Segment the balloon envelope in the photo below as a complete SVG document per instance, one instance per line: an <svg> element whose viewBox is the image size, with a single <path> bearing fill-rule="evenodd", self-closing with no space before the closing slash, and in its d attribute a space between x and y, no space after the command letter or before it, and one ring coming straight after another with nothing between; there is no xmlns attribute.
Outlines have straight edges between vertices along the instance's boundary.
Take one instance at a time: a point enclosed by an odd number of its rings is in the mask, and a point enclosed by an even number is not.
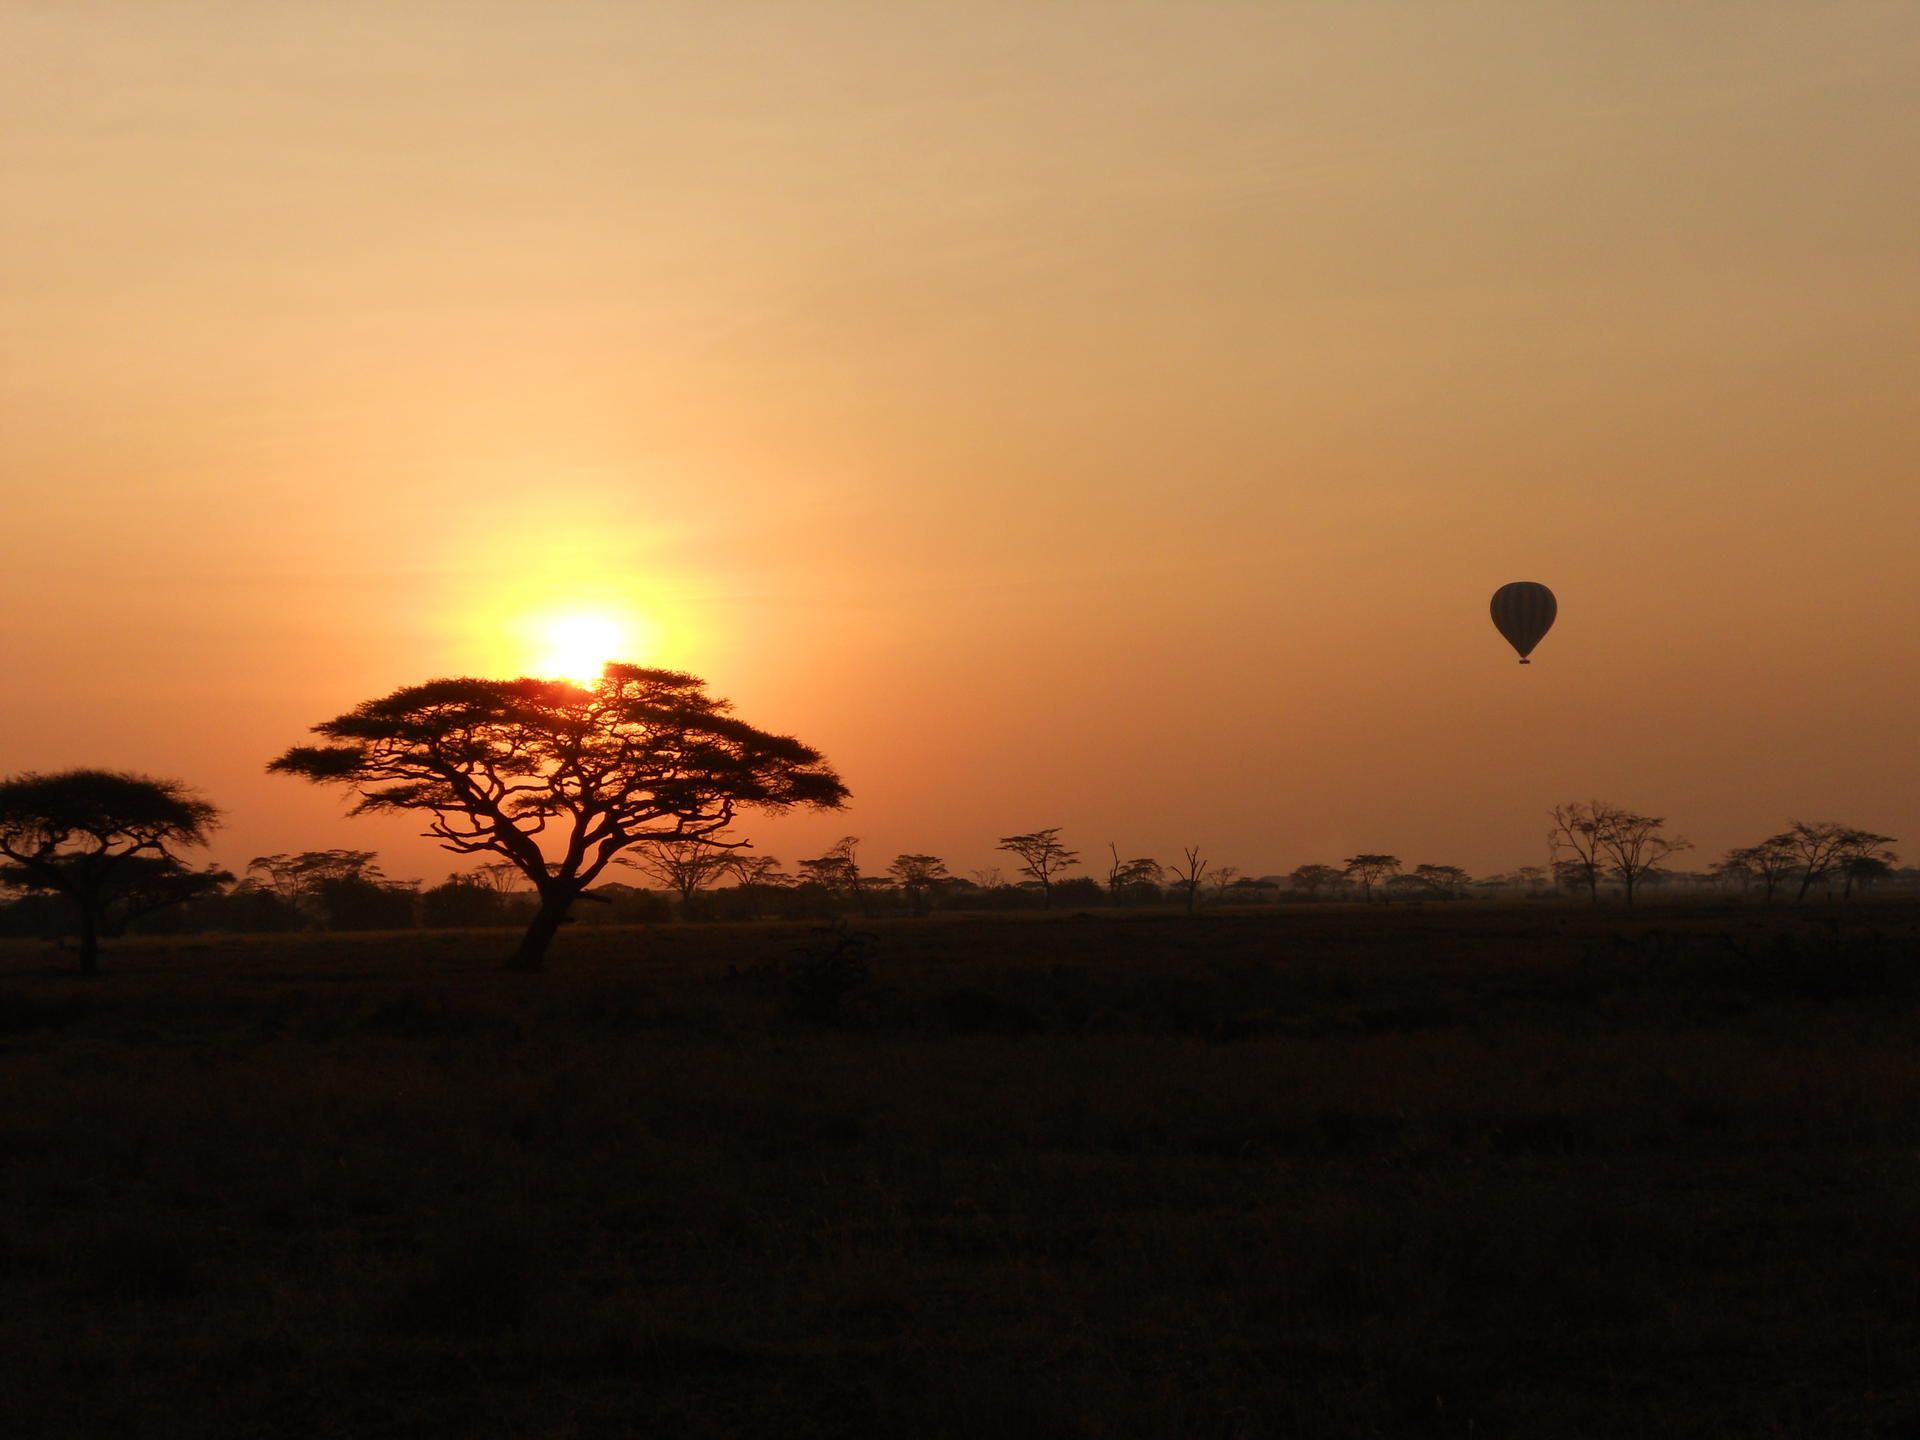
<svg viewBox="0 0 1920 1440"><path fill-rule="evenodd" d="M1550 629L1557 615L1557 602L1551 590L1538 582L1513 582L1501 587L1493 595L1490 608L1494 625L1519 654L1521 664L1529 663L1528 656Z"/></svg>

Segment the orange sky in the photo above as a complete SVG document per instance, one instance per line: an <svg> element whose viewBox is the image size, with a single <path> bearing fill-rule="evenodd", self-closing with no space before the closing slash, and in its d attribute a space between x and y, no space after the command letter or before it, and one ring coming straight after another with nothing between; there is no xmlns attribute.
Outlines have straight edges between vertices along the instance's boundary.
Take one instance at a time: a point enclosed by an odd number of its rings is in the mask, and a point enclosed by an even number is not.
<svg viewBox="0 0 1920 1440"><path fill-rule="evenodd" d="M994 836L1055 823L1085 850L1171 855L1189 841L1256 874L1372 848L1482 872L1538 860L1550 804L1593 795L1667 814L1710 858L1798 817L1844 819L1920 843L1919 696L1920 8L1899 4L989 4L71 3L0 7L0 661L0 771L104 763L184 777L230 811L219 857L329 845L382 845L396 874L436 879L456 865L395 823L343 822L338 798L261 772L309 724L405 682L533 664L529 626L553 609L607 609L646 637L634 660L693 668L756 721L821 745L856 792L850 814L754 828L789 863L853 831L877 867L904 848L986 865ZM1553 585L1562 617L1530 669L1517 667L1485 618L1489 592L1516 577Z"/></svg>

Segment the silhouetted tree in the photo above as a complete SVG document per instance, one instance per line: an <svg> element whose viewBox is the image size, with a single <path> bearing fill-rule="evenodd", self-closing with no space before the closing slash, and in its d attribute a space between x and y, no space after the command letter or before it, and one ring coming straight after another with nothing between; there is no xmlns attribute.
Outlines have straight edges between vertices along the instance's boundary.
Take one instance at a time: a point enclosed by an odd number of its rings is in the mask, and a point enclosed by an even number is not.
<svg viewBox="0 0 1920 1440"><path fill-rule="evenodd" d="M1050 906L1055 877L1064 870L1077 866L1079 862L1078 852L1069 849L1059 839L1059 827L1052 827L1032 833L1003 837L995 848L1015 855L1020 860L1022 871L1038 883L1041 889L1043 908Z"/></svg>
<svg viewBox="0 0 1920 1440"><path fill-rule="evenodd" d="M1306 864L1297 867L1288 875L1295 889L1304 892L1309 900L1316 899L1321 889L1334 890L1346 881L1346 873L1340 868L1323 864Z"/></svg>
<svg viewBox="0 0 1920 1440"><path fill-rule="evenodd" d="M258 856L247 862L246 877L249 882L290 902L298 902L311 896L322 882L343 879L384 879L376 862L376 852L368 850L330 849Z"/></svg>
<svg viewBox="0 0 1920 1440"><path fill-rule="evenodd" d="M502 896L518 893L525 878L517 866L505 861L480 864L466 874L466 878L486 886Z"/></svg>
<svg viewBox="0 0 1920 1440"><path fill-rule="evenodd" d="M1239 867L1229 866L1216 866L1210 874L1209 879L1216 903L1223 903L1226 898L1226 893L1239 875Z"/></svg>
<svg viewBox="0 0 1920 1440"><path fill-rule="evenodd" d="M501 925L508 916L507 897L486 877L474 872L450 874L442 884L427 889L419 895L422 923L433 928L480 928Z"/></svg>
<svg viewBox="0 0 1920 1440"><path fill-rule="evenodd" d="M320 881L315 888L316 900L329 928L344 931L366 931L410 928L415 922L415 908L418 895L417 882L397 882L388 880L376 869L368 874Z"/></svg>
<svg viewBox="0 0 1920 1440"><path fill-rule="evenodd" d="M1551 871L1555 888L1571 896L1585 891L1597 901L1597 881L1595 868L1586 862L1573 859L1557 859L1551 862Z"/></svg>
<svg viewBox="0 0 1920 1440"><path fill-rule="evenodd" d="M1898 857L1889 853L1861 855L1844 862L1845 885L1842 898L1849 898L1856 887L1866 891L1872 890L1876 884L1892 875L1894 863Z"/></svg>
<svg viewBox="0 0 1920 1440"><path fill-rule="evenodd" d="M1572 889L1575 881L1586 888L1593 903L1598 904L1598 887L1603 861L1603 852L1599 836L1605 824L1605 813L1611 808L1599 802L1569 802L1552 810L1553 827L1547 836L1555 875L1562 885Z"/></svg>
<svg viewBox="0 0 1920 1440"><path fill-rule="evenodd" d="M1470 883L1471 877L1462 867L1445 865L1419 864L1414 868L1413 877L1434 893L1450 899L1458 898L1460 891Z"/></svg>
<svg viewBox="0 0 1920 1440"><path fill-rule="evenodd" d="M693 837L660 839L635 848L633 852L616 860L616 864L632 868L678 896L683 920L691 916L697 894L734 871L736 851L731 845L719 843L717 836L711 839Z"/></svg>
<svg viewBox="0 0 1920 1440"><path fill-rule="evenodd" d="M1110 842L1111 861L1107 883L1109 900L1117 905L1130 893L1136 893L1143 887L1158 887L1162 876L1162 868L1156 860L1144 857L1121 860L1116 843Z"/></svg>
<svg viewBox="0 0 1920 1440"><path fill-rule="evenodd" d="M1637 888L1643 879L1658 873L1662 862L1672 855L1693 848L1687 839L1665 835L1665 820L1614 807L1604 807L1596 839L1611 873L1622 882L1627 903L1633 904Z"/></svg>
<svg viewBox="0 0 1920 1440"><path fill-rule="evenodd" d="M758 855L735 854L733 864L736 883L741 886L756 886L766 888L779 888L792 883L792 878L780 870L780 863L777 857Z"/></svg>
<svg viewBox="0 0 1920 1440"><path fill-rule="evenodd" d="M1634 812L1607 802L1594 801L1556 806L1552 814L1554 825L1548 837L1557 872L1577 874L1587 887L1591 899L1597 904L1599 878L1605 872L1621 880L1628 903L1632 903L1640 883L1658 870L1662 862L1672 854L1692 848L1689 840L1664 834L1665 819Z"/></svg>
<svg viewBox="0 0 1920 1440"><path fill-rule="evenodd" d="M360 796L353 813L416 811L431 816L424 832L455 853L498 855L526 876L540 899L537 911L511 962L516 968L535 969L576 901L620 853L639 843L711 836L727 828L741 809L839 808L848 791L817 751L793 738L763 731L733 717L728 702L706 694L700 679L675 672L612 663L589 688L558 681L449 679L404 688L313 728L330 744L292 747L268 767L271 771L350 788Z"/></svg>
<svg viewBox="0 0 1920 1440"><path fill-rule="evenodd" d="M1363 890L1363 903L1370 903L1372 891L1375 884L1399 871L1401 863L1398 857L1386 854L1364 853L1348 858L1344 863L1344 875L1350 880L1359 883Z"/></svg>
<svg viewBox="0 0 1920 1440"><path fill-rule="evenodd" d="M1107 897L1105 888L1100 881L1091 876L1073 876L1056 881L1053 892L1054 900L1069 905L1083 907L1099 906Z"/></svg>
<svg viewBox="0 0 1920 1440"><path fill-rule="evenodd" d="M1743 895L1751 890L1757 874L1747 858L1753 847L1737 847L1726 852L1721 859L1710 866L1708 873L1722 885L1737 885Z"/></svg>
<svg viewBox="0 0 1920 1440"><path fill-rule="evenodd" d="M1834 867L1844 878L1842 899L1850 899L1856 884L1863 881L1869 886L1877 879L1889 874L1899 857L1890 849L1894 837L1851 828L1847 833Z"/></svg>
<svg viewBox="0 0 1920 1440"><path fill-rule="evenodd" d="M342 930L399 929L412 923L413 886L389 881L377 863L375 851L331 849L254 857L248 864L246 884L273 894L299 911L309 923Z"/></svg>
<svg viewBox="0 0 1920 1440"><path fill-rule="evenodd" d="M1785 832L1772 838L1767 844L1779 844L1791 852L1801 875L1801 883L1796 898L1803 899L1813 883L1837 872L1843 874L1852 862L1867 857L1890 858L1887 847L1894 843L1893 837L1831 822L1796 822Z"/></svg>
<svg viewBox="0 0 1920 1440"><path fill-rule="evenodd" d="M0 782L0 882L11 888L62 897L76 916L80 972L97 975L99 939L118 934L135 918L215 892L233 877L215 868L192 870L174 853L176 849L203 846L219 821L218 809L177 782L125 772L79 769L50 774L26 773Z"/></svg>
<svg viewBox="0 0 1920 1440"><path fill-rule="evenodd" d="M1196 912L1199 889L1208 871L1208 866L1202 857L1199 846L1183 847L1183 859L1181 863L1168 866L1168 870L1177 888L1184 889L1186 911L1190 916Z"/></svg>
<svg viewBox="0 0 1920 1440"><path fill-rule="evenodd" d="M847 836L841 839L822 856L799 862L802 883L818 886L832 896L858 900L862 898L867 882L860 872L857 860L859 837Z"/></svg>
<svg viewBox="0 0 1920 1440"><path fill-rule="evenodd" d="M749 915L757 915L770 894L793 887L794 878L781 870L779 861L775 857L735 852L733 870L737 887Z"/></svg>
<svg viewBox="0 0 1920 1440"><path fill-rule="evenodd" d="M900 854L889 868L889 874L907 898L913 915L926 914L931 893L952 878L945 862L938 857L924 854Z"/></svg>
<svg viewBox="0 0 1920 1440"><path fill-rule="evenodd" d="M1399 873L1388 876L1380 883L1380 891L1386 903L1390 905L1395 900L1407 902L1434 897L1437 893L1429 883L1412 873Z"/></svg>
<svg viewBox="0 0 1920 1440"><path fill-rule="evenodd" d="M1762 887L1764 901L1771 903L1780 885L1799 868L1800 862L1795 846L1786 834L1774 836L1756 845L1730 850L1717 869L1721 873L1739 877L1748 882L1757 880Z"/></svg>

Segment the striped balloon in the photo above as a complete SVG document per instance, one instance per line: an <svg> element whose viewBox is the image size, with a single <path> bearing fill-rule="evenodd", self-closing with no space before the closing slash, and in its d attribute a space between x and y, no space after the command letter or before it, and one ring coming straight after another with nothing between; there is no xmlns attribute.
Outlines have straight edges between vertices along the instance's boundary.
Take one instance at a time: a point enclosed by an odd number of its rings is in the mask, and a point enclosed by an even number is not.
<svg viewBox="0 0 1920 1440"><path fill-rule="evenodd" d="M1493 621L1500 633L1519 652L1521 665L1531 663L1527 658L1553 625L1557 612L1557 602L1551 590L1545 585L1535 582L1513 582L1503 586L1494 593L1490 607Z"/></svg>

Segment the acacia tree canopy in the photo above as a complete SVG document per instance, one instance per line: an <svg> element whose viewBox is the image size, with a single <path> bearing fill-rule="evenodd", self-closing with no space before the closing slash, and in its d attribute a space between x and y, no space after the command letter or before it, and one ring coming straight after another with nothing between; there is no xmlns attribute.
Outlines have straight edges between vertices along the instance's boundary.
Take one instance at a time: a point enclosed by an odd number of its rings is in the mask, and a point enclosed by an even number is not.
<svg viewBox="0 0 1920 1440"><path fill-rule="evenodd" d="M1791 838L1785 835L1776 835L1755 845L1729 850L1718 868L1722 874L1746 880L1757 879L1762 883L1764 899L1771 904L1781 883L1798 869L1799 860Z"/></svg>
<svg viewBox="0 0 1920 1440"><path fill-rule="evenodd" d="M1846 894L1851 895L1851 865L1862 858L1890 858L1891 852L1886 848L1895 842L1893 837L1834 822L1795 821L1788 830L1770 839L1766 844L1783 848L1792 855L1801 877L1797 898L1804 899L1813 884L1837 873L1850 876Z"/></svg>
<svg viewBox="0 0 1920 1440"><path fill-rule="evenodd" d="M652 842L630 857L622 856L615 863L633 868L679 895L683 920L690 915L696 895L736 868L738 844L709 838L670 838Z"/></svg>
<svg viewBox="0 0 1920 1440"><path fill-rule="evenodd" d="M1364 899L1370 903L1372 889L1376 883L1399 872L1401 863L1398 857L1389 854L1368 852L1347 858L1343 866L1342 873L1362 886Z"/></svg>
<svg viewBox="0 0 1920 1440"><path fill-rule="evenodd" d="M1157 889L1164 871L1159 862L1149 856L1122 860L1115 843L1110 842L1111 863L1107 882L1110 899L1117 903L1130 892L1145 889Z"/></svg>
<svg viewBox="0 0 1920 1440"><path fill-rule="evenodd" d="M1415 867L1413 878L1424 887L1454 899L1472 878L1463 867L1422 863Z"/></svg>
<svg viewBox="0 0 1920 1440"><path fill-rule="evenodd" d="M534 969L575 901L622 851L638 844L668 840L712 840L743 809L840 808L848 790L818 751L794 738L758 729L734 717L729 702L707 694L702 681L688 674L614 663L589 687L548 680L443 679L403 688L312 728L328 744L293 747L271 763L268 770L351 789L360 797L351 813L416 812L428 817L424 832L455 853L498 855L524 873L541 900L539 909L512 963Z"/></svg>
<svg viewBox="0 0 1920 1440"><path fill-rule="evenodd" d="M1672 855L1693 848L1687 839L1666 835L1664 817L1644 815L1605 801L1573 802L1554 807L1548 841L1556 871L1585 885L1591 900L1598 904L1600 875L1607 873L1622 881L1627 902L1633 903L1638 885Z"/></svg>
<svg viewBox="0 0 1920 1440"><path fill-rule="evenodd" d="M930 892L950 881L952 877L946 863L939 857L923 853L902 853L889 867L888 873L906 895L915 915L924 914L928 908Z"/></svg>
<svg viewBox="0 0 1920 1440"><path fill-rule="evenodd" d="M996 849L1012 854L1020 861L1020 869L1042 887L1043 907L1050 906L1053 888L1060 873L1079 864L1079 853L1067 847L1059 838L1059 827L1049 827L1034 832L1004 837L997 842Z"/></svg>
<svg viewBox="0 0 1920 1440"><path fill-rule="evenodd" d="M1346 881L1346 871L1342 868L1324 864L1304 864L1295 868L1288 876L1296 890L1303 891L1309 899L1315 898L1322 888L1333 890Z"/></svg>
<svg viewBox="0 0 1920 1440"><path fill-rule="evenodd" d="M220 819L218 809L177 782L127 772L79 769L51 774L28 773L0 781L0 854L8 863L0 869L0 882L15 888L60 895L73 905L78 917L80 968L86 974L97 973L99 936L116 934L138 916L214 891L233 877L219 869L192 870L174 852L175 848L203 846Z"/></svg>

